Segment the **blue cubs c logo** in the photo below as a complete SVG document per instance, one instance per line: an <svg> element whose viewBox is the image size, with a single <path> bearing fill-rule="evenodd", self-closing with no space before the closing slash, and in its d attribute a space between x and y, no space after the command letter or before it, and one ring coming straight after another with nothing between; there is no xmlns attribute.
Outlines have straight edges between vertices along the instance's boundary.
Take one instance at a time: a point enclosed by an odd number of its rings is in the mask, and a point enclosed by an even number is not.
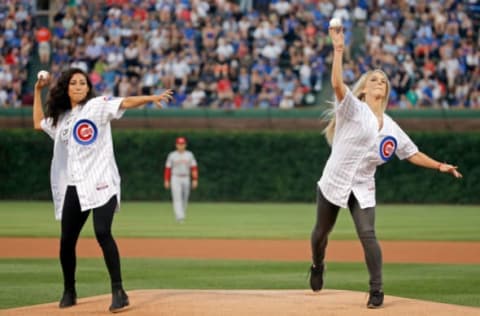
<svg viewBox="0 0 480 316"><path fill-rule="evenodd" d="M396 150L397 146L397 141L394 137L390 136L387 136L381 141L379 151L381 158L385 161L386 161L390 160L393 156Z"/></svg>
<svg viewBox="0 0 480 316"><path fill-rule="evenodd" d="M73 131L73 135L76 142L82 145L88 145L94 142L96 139L98 135L98 131L96 125L91 121L86 119L82 119L77 122L74 127Z"/></svg>

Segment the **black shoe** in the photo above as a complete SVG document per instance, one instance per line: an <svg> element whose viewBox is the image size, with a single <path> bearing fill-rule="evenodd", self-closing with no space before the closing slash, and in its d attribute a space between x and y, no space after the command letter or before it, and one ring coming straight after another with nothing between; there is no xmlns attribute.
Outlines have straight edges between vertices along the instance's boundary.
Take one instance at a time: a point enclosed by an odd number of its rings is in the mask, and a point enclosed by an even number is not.
<svg viewBox="0 0 480 316"><path fill-rule="evenodd" d="M113 313L118 312L125 308L125 307L129 305L129 300L127 295L123 289L117 289L119 290L114 290L112 293L112 303L110 307L109 306L109 311Z"/></svg>
<svg viewBox="0 0 480 316"><path fill-rule="evenodd" d="M382 306L384 301L384 293L381 291L376 290L378 291L370 291L369 297L367 305L368 308L378 308Z"/></svg>
<svg viewBox="0 0 480 316"><path fill-rule="evenodd" d="M60 309L61 308L65 308L70 307L74 305L76 305L76 298L77 298L75 290L65 290L59 304Z"/></svg>
<svg viewBox="0 0 480 316"><path fill-rule="evenodd" d="M318 265L320 266L314 267L313 264L310 268L310 285L311 289L315 292L320 291L323 287L323 282L324 264Z"/></svg>

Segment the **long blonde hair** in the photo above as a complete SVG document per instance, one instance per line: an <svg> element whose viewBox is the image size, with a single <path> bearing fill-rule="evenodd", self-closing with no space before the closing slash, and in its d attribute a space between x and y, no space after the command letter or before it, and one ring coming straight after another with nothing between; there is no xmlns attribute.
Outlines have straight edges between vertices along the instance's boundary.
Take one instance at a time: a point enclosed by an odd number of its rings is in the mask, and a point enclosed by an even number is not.
<svg viewBox="0 0 480 316"><path fill-rule="evenodd" d="M386 79L387 83L387 88L386 95L382 103L382 108L384 112L387 107L391 88L389 80L387 76L383 71L378 69L368 71L361 76L354 85L352 90L352 94L358 98L359 100L364 101L365 95L363 92L367 79L375 72L381 73ZM329 145L332 144L335 132L335 127L336 123L335 116L335 112L333 108L326 111L326 116L330 119L328 124L323 131L324 134Z"/></svg>

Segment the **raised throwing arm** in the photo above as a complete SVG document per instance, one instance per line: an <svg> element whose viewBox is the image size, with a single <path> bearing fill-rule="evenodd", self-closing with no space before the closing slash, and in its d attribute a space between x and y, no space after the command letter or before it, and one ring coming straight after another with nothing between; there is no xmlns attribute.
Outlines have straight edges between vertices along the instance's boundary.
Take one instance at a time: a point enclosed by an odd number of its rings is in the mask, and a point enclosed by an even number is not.
<svg viewBox="0 0 480 316"><path fill-rule="evenodd" d="M46 86L48 85L49 81L48 76L46 79L42 78L38 80L35 84L34 89L33 112L32 111L33 125L35 130L41 130L41 122L44 117L43 105L42 98L42 89Z"/></svg>
<svg viewBox="0 0 480 316"><path fill-rule="evenodd" d="M337 27L329 27L329 36L331 37L334 51L333 54L333 58L331 78L331 83L335 93L336 97L339 102L344 98L346 92L346 88L343 79L343 65L344 37L343 29L342 25Z"/></svg>

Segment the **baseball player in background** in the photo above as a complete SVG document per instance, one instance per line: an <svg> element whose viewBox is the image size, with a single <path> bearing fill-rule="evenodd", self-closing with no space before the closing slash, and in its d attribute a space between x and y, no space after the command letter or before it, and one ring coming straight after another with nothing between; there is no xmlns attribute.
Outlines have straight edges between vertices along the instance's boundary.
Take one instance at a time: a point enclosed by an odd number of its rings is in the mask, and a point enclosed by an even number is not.
<svg viewBox="0 0 480 316"><path fill-rule="evenodd" d="M386 74L378 69L365 72L351 90L344 84L342 76L342 62L344 47L344 37L343 30L341 26L328 28L334 49L331 79L332 87L335 94L334 115L325 131L326 137L331 147L331 152L318 184L317 195L317 218L311 237L312 261L310 279L310 286L313 291L320 291L323 286L324 260L329 236L335 224L340 208L349 208L357 233L362 245L370 278L370 291L367 308L377 308L382 306L384 301L382 270L382 255L375 231L376 202L375 197L375 174L377 167L387 162L395 156L418 166L437 170L459 178L463 177L456 166L440 162L421 152L408 136L392 118L385 113L389 98L390 84Z"/></svg>
<svg viewBox="0 0 480 316"><path fill-rule="evenodd" d="M181 223L185 220L187 207L190 191L190 187L196 189L198 185L198 169L196 160L192 152L186 150L187 143L185 137L178 137L176 140L176 150L169 153L166 161L164 173L164 187L167 189L171 188L171 191L174 211L177 222Z"/></svg>
<svg viewBox="0 0 480 316"><path fill-rule="evenodd" d="M95 97L91 82L87 74L82 69L72 68L63 72L50 90L46 104L46 110L44 114L41 93L42 89L48 86L50 79L48 73L40 74L35 85L33 112L34 129L45 131L54 140L54 145L50 176L56 219L61 221L60 259L64 282L64 292L59 304L60 309L74 306L77 302L77 295L75 283L76 257L76 244L81 231L88 217L92 212L95 235L102 250L111 281L112 302L109 308L110 312L117 312L129 305L129 299L123 288L122 283L119 252L111 231L113 218L120 205L120 177L114 155L110 121L120 119L126 109L138 107L150 102L171 101L172 91L168 90L162 94L149 96L134 96L122 98L115 98L108 96Z"/></svg>

